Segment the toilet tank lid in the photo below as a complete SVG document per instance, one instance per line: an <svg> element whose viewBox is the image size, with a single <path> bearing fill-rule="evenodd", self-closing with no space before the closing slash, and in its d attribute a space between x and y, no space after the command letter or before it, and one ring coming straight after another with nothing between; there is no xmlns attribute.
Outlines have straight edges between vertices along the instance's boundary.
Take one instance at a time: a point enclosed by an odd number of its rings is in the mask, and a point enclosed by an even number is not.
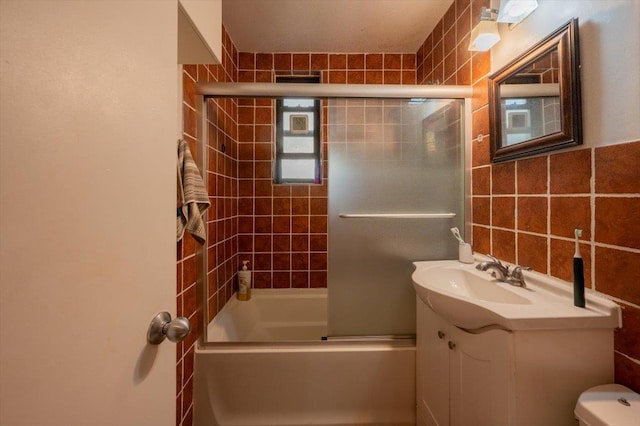
<svg viewBox="0 0 640 426"><path fill-rule="evenodd" d="M577 418L592 426L619 425L637 425L640 418L640 395L626 387L618 384L608 384L594 387L589 389L581 394L577 402L574 412Z"/></svg>

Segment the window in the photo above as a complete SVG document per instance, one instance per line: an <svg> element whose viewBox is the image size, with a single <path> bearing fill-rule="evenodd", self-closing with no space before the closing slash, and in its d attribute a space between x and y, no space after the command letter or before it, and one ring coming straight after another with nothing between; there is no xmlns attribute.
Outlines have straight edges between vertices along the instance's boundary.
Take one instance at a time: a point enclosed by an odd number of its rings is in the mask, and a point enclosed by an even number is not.
<svg viewBox="0 0 640 426"><path fill-rule="evenodd" d="M285 98L276 100L276 150L275 183L322 183L320 131L321 125L320 110L320 100L309 98ZM313 77L278 77L277 82L317 83L319 78Z"/></svg>

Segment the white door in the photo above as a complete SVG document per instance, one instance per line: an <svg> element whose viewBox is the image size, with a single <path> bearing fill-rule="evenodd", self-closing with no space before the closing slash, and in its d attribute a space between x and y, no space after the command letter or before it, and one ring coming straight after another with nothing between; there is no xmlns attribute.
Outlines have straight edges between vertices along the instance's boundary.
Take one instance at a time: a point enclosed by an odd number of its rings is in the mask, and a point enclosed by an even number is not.
<svg viewBox="0 0 640 426"><path fill-rule="evenodd" d="M165 310L175 314L175 261L174 218L176 142L178 134L177 2L173 1L25 1L1 0L0 5L0 71L1 75L0 108L0 424L10 426L33 425L175 425L175 346L168 341L157 347L146 346L147 325L157 312Z"/></svg>

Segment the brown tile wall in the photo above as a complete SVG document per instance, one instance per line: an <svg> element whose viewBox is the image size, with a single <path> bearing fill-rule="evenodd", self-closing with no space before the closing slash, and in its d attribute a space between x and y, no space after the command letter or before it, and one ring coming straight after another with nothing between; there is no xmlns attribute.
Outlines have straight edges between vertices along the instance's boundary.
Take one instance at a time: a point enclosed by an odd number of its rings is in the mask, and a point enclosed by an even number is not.
<svg viewBox="0 0 640 426"><path fill-rule="evenodd" d="M239 168L239 260L249 260L253 274L253 288L295 288L326 287L327 253L327 152L326 141L322 142L324 176L322 184L306 184L286 185L273 183L274 110L273 101L269 99L244 99L239 101L239 145L240 149Z"/></svg>
<svg viewBox="0 0 640 426"><path fill-rule="evenodd" d="M327 104L323 108L323 185L275 185L272 176L274 129L274 102L268 99L239 100L238 116L239 154L239 260L250 260L253 271L253 287L258 288L306 288L327 286L328 193ZM238 77L240 82L273 82L276 75L306 74L319 75L323 83L346 84L415 84L415 54L397 53L378 54L356 53L344 54L322 53L258 53L240 52Z"/></svg>
<svg viewBox="0 0 640 426"><path fill-rule="evenodd" d="M489 6L489 0L456 0L417 52L417 82L424 84L473 84L472 113L472 182L473 245L475 251L493 254L509 262L533 267L537 271L572 282L573 228L582 228L581 249L585 264L586 285L614 299L623 309L623 328L615 332L615 381L640 392L640 253L640 140L629 143L568 151L499 164L491 164L489 159L488 92L487 80L491 67L489 53L466 52L471 27L476 22L481 6Z"/></svg>
<svg viewBox="0 0 640 426"><path fill-rule="evenodd" d="M472 85L476 83L488 74L490 67L490 54L486 52L471 52L467 50L472 24L477 21L482 7L489 7L489 0L456 0L441 19L416 53L417 68L416 75L418 84ZM487 104L478 98L478 107Z"/></svg>
<svg viewBox="0 0 640 426"><path fill-rule="evenodd" d="M615 300L623 309L623 328L615 333L616 382L624 384L635 390L640 390L640 307L640 224L638 214L640 207L640 141L628 143L562 152L500 164L474 166L474 178L488 168L489 192L485 180L473 180L473 244L476 251L491 253L511 263L533 267L537 271L572 282L573 233L575 228L582 228L581 251L585 264L585 282L587 286Z"/></svg>
<svg viewBox="0 0 640 426"><path fill-rule="evenodd" d="M207 213L207 240L205 244L208 252L207 283L209 287L209 305L210 319L233 294L237 265L238 226L237 205L237 182L238 159L237 128L237 102L231 99L210 101L207 122L208 127L206 184L211 206ZM192 332L183 342L176 344L177 371L176 396L176 426L191 426L193 419L193 372L195 343L202 330L202 312L197 311L196 294L196 283L197 277L196 258L197 242L186 232L183 240L177 243L177 315L188 317L192 325ZM187 141L197 163L199 154L196 145L197 136L195 104L195 86L197 82L235 81L237 77L237 51L227 32L223 27L223 59L221 65L183 65L183 138Z"/></svg>
<svg viewBox="0 0 640 426"><path fill-rule="evenodd" d="M276 53L262 53L240 52L239 57L239 82L273 82L275 74L289 75L293 73L300 73L319 72L323 83L342 84L416 84L416 55L412 53Z"/></svg>

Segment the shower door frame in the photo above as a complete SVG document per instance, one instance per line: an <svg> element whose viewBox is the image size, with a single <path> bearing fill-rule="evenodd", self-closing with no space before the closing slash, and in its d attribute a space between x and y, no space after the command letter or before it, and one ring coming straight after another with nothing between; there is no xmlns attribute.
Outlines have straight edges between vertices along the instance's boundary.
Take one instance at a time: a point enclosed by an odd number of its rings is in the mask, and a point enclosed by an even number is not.
<svg viewBox="0 0 640 426"><path fill-rule="evenodd" d="M261 98L280 99L286 97L334 99L463 99L464 107L464 184L464 235L468 241L472 231L471 220L471 178L472 128L471 124L472 110L471 106L472 86L436 85L368 85L346 84L284 83L201 83L196 85L195 105L196 109L196 140L197 148L196 163L205 180L208 161L208 151L207 147L208 133L207 118L208 114L207 99L212 98ZM197 349L233 347L239 345L264 347L277 345L277 342L209 342L207 334L208 316L207 269L208 261L207 242L196 248L196 312L200 312L199 317L201 331L197 337ZM285 346L317 344L316 341L283 342ZM322 341L323 344L343 344L343 339ZM376 336L376 340L393 339L393 336ZM372 340L363 336L363 343Z"/></svg>

